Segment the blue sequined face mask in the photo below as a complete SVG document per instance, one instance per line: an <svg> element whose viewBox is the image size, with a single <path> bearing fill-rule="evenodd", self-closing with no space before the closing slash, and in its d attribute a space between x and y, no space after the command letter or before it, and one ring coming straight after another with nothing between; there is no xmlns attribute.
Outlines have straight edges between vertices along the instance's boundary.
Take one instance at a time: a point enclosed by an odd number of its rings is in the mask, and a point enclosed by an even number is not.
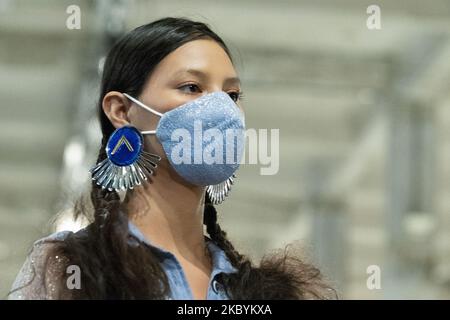
<svg viewBox="0 0 450 320"><path fill-rule="evenodd" d="M226 92L214 92L202 96L164 113L159 112L149 107L133 97L124 93L125 96L142 108L160 117L156 130L142 131L141 134L155 134L162 145L168 160L179 175L187 181L195 185L202 186L215 185L223 182L232 176L238 168L244 151L245 129L245 119L243 113Z"/></svg>

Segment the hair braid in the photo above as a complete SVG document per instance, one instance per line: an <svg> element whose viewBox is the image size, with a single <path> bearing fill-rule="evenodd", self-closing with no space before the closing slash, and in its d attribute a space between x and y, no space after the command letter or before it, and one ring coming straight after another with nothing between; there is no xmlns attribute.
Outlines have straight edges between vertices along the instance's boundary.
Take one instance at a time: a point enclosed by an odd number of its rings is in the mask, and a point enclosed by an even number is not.
<svg viewBox="0 0 450 320"><path fill-rule="evenodd" d="M237 270L237 273L227 274L222 277L223 284L228 295L234 299L322 299L331 297L336 298L336 292L322 281L320 271L313 266L302 261L296 253L292 254L287 246L285 250L272 255L265 255L258 266L253 266L249 258L239 253L227 238L225 230L224 232L217 222L217 212L210 199L207 192L205 198L204 221L208 233L213 241L215 241L225 252L230 261ZM280 283L285 284L280 287Z"/></svg>
<svg viewBox="0 0 450 320"><path fill-rule="evenodd" d="M204 224L206 225L207 231L213 241L215 241L226 253L232 264L237 267L241 265L246 260L244 256L239 253L228 239L225 231L221 229L221 228L217 221L217 213L216 209L213 205L208 194L206 193L205 205L204 214Z"/></svg>

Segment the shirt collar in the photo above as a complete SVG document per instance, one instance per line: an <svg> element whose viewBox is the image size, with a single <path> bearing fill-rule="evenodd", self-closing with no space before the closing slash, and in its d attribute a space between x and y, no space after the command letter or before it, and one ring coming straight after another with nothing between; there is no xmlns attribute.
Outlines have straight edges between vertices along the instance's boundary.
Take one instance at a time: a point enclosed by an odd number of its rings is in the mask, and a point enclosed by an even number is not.
<svg viewBox="0 0 450 320"><path fill-rule="evenodd" d="M222 249L209 238L205 236L206 244L208 248L212 258L213 269L211 277L212 278L221 273L234 273L238 271L231 263L229 259L223 249ZM151 243L150 240L145 237L136 225L129 220L128 225L129 232L131 236L155 250L157 253L163 257L173 256L173 254Z"/></svg>

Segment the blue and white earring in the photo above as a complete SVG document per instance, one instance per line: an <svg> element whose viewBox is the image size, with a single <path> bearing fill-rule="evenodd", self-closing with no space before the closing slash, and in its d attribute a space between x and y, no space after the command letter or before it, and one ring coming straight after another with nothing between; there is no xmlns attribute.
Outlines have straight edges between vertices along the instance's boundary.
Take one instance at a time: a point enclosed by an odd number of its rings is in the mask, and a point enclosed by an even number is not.
<svg viewBox="0 0 450 320"><path fill-rule="evenodd" d="M213 185L208 185L206 188L206 192L207 192L212 204L215 205L221 204L225 199L228 195L231 189L231 187L234 183L234 178L235 180L236 176L234 173L232 176L223 182Z"/></svg>
<svg viewBox="0 0 450 320"><path fill-rule="evenodd" d="M110 137L107 144L106 149L107 158L102 161L89 170L92 175L92 180L95 180L97 185L110 191L115 191L131 189L142 184L142 182L148 180L148 177L152 175L157 167L157 162L161 161L161 157L155 154L149 153L143 150L143 135L134 126L124 126L114 131Z"/></svg>

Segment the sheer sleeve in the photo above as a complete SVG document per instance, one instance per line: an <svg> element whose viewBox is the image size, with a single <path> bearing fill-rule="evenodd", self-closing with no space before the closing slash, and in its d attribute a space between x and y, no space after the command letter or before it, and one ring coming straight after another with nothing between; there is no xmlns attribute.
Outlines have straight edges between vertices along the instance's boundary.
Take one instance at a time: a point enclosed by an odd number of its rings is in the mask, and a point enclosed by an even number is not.
<svg viewBox="0 0 450 320"><path fill-rule="evenodd" d="M42 300L61 299L60 292L61 281L64 274L64 267L67 263L66 258L54 254L57 244L68 234L65 232L52 235L48 237L35 242L16 278L7 299L14 300Z"/></svg>

